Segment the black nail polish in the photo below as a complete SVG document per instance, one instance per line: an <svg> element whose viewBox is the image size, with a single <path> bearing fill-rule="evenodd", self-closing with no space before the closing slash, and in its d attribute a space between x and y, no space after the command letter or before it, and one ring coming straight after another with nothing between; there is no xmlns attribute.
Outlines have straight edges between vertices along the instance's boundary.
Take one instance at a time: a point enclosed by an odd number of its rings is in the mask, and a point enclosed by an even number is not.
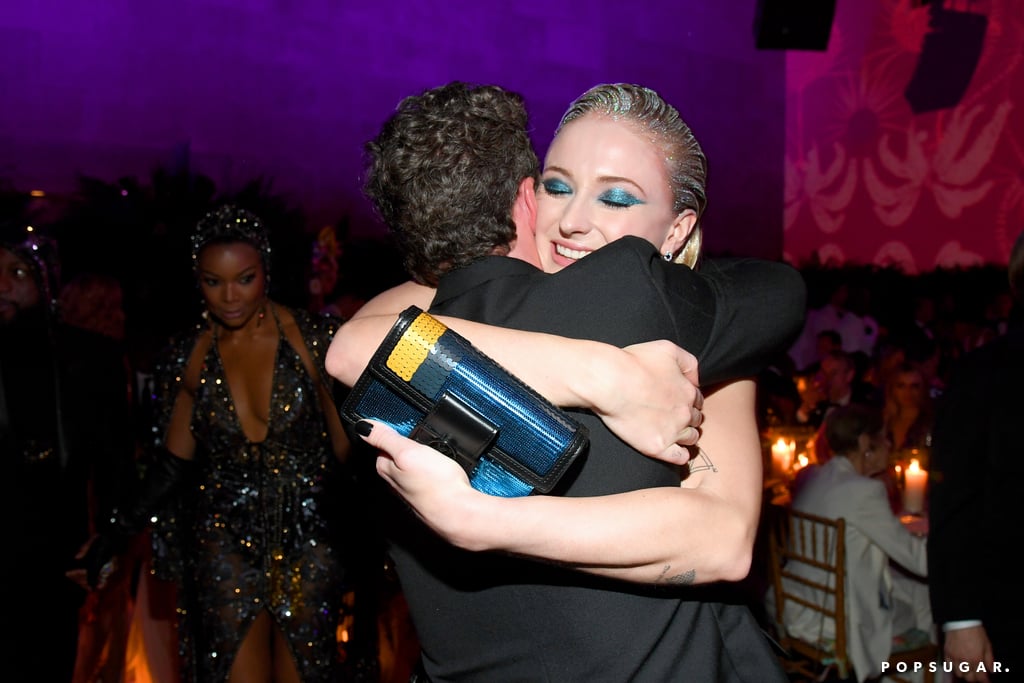
<svg viewBox="0 0 1024 683"><path fill-rule="evenodd" d="M361 436L365 437L370 435L373 429L373 424L365 420L361 420L356 422L354 426L354 431Z"/></svg>

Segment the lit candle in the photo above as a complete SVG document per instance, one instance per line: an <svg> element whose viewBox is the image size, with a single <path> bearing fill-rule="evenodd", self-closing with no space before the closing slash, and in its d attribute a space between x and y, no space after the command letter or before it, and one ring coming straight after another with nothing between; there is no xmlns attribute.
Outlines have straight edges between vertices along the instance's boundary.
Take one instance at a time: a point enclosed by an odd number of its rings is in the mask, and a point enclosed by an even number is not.
<svg viewBox="0 0 1024 683"><path fill-rule="evenodd" d="M924 507L925 491L927 480L927 471L921 469L918 459L912 459L904 473L905 483L903 497L903 506L906 513L917 514L923 512Z"/></svg>
<svg viewBox="0 0 1024 683"><path fill-rule="evenodd" d="M789 470L792 460L792 455L795 448L795 443L791 442L788 445L785 439L780 437L772 446L772 473L775 478L785 477Z"/></svg>

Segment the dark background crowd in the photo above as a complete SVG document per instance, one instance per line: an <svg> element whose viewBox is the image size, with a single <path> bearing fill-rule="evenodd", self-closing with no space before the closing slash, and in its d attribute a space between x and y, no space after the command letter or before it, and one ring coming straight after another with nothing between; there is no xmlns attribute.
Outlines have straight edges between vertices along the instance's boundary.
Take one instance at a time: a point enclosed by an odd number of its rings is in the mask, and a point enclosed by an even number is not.
<svg viewBox="0 0 1024 683"><path fill-rule="evenodd" d="M102 275L117 281L122 291L125 333L132 354L148 352L170 333L192 320L201 309L190 270L180 265L188 262L188 235L201 215L220 203L234 202L263 217L271 232L275 270L273 293L289 305L350 315L361 302L407 278L388 236L352 225L350 216L340 216L331 224L311 227L303 210L275 191L270 182L260 177L229 193L221 192L208 176L157 169L146 179L127 177L111 181L82 176L77 194L60 200L36 196L0 182L0 211L4 220L34 225L59 243L63 284L81 275ZM841 288L840 314L867 318L874 329L870 348L845 348L855 355L859 372L866 372L875 355L909 345L912 360L925 361L920 356L937 350L938 382L954 359L1004 327L1012 304L1003 265L989 264L907 273L896 264L889 266L824 264L814 259L795 264L808 284L808 311L830 307ZM780 359L779 369L789 374L807 372L809 361L794 350L790 360Z"/></svg>
<svg viewBox="0 0 1024 683"><path fill-rule="evenodd" d="M90 330L111 340L122 354L135 418L129 428L140 450L150 423L146 383L155 357L173 333L194 323L203 308L190 262L189 236L199 218L221 203L233 202L261 216L270 230L273 268L271 287L276 299L295 308L350 317L364 301L405 279L398 253L386 236L367 237L344 216L325 226L310 226L306 216L262 179L254 180L238 192L224 193L207 176L156 171L145 181L129 178L110 181L82 177L78 194L59 202L5 186L0 194L0 220L9 227L33 226L38 234L55 240L58 266L51 282L58 316L64 325ZM792 426L821 430L829 410L851 402L870 404L882 410L886 434L895 451L930 448L937 406L958 360L1019 324L1022 312L1014 303L1003 265L983 265L908 273L896 266L832 265L813 261L796 264L808 287L807 319L802 336L759 377L758 420L763 432ZM382 612L381 655L401 658L401 644L387 639L407 628L399 607ZM99 633L93 663L116 662L118 653L102 655L102 642L125 644L124 624L113 623ZM94 618L119 612L117 605L87 605ZM129 605L136 587L128 585L119 598ZM818 461L828 460L827 445L819 438ZM898 509L897 490L892 490L894 509Z"/></svg>

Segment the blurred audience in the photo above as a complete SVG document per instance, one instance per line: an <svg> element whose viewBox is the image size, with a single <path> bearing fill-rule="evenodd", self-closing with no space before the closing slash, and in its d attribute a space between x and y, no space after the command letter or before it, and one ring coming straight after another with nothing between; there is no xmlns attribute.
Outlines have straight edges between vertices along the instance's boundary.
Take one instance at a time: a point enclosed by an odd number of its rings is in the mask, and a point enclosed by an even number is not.
<svg viewBox="0 0 1024 683"><path fill-rule="evenodd" d="M757 377L757 403L758 425L761 430L771 427L796 424L796 410L801 404L801 395L795 379L796 374L792 359L785 351L774 354L764 369Z"/></svg>
<svg viewBox="0 0 1024 683"><path fill-rule="evenodd" d="M858 376L858 370L853 355L841 350L832 350L822 359L819 369L805 384L801 396L801 403L796 412L797 423L810 425L816 428L820 426L829 412L836 407L848 405L852 403L877 403L871 387Z"/></svg>
<svg viewBox="0 0 1024 683"><path fill-rule="evenodd" d="M827 463L806 467L792 503L794 509L834 519L843 518L846 522L847 609L849 620L847 631L849 656L857 681L878 677L896 642L919 643L928 639L932 624L926 583L922 580L927 574L925 539L911 534L891 509L885 485L875 477L888 468L890 445L884 433L882 416L878 407L856 404L835 407L825 419L824 433L833 456ZM822 623L820 613L789 602L784 619L787 632L811 642L835 637L835 623ZM822 570L800 567L806 577L820 582L825 579ZM805 598L817 602L823 598L807 587Z"/></svg>
<svg viewBox="0 0 1024 683"><path fill-rule="evenodd" d="M849 284L847 303L847 310L850 315L844 320L841 329L844 350L854 354L860 354L869 358L874 354L881 332L879 322L872 316L872 297L871 290L863 283L853 282Z"/></svg>
<svg viewBox="0 0 1024 683"><path fill-rule="evenodd" d="M927 449L931 444L934 421L934 403L928 389L926 376L921 366L905 361L890 374L884 389L883 417L885 422L885 432L891 443L894 450Z"/></svg>
<svg viewBox="0 0 1024 683"><path fill-rule="evenodd" d="M800 335L791 347L789 352L798 370L806 373L820 356L820 334L827 329L838 335L838 347L849 353L859 352L869 356L873 353L879 332L878 323L865 311L871 296L867 290L859 286L853 286L847 281L840 279L825 285L829 289L827 302L818 307L808 310L803 329ZM857 313L851 305L855 301L855 306L864 310Z"/></svg>
<svg viewBox="0 0 1024 683"><path fill-rule="evenodd" d="M109 338L60 322L56 311L61 263L55 242L20 223L6 223L0 227L0 450L6 463L2 497L7 530L8 581L13 588L8 609L18 620L8 631L6 646L25 676L41 681L72 681L78 644L80 612L86 605L85 572L75 557L102 519L109 516L115 497L130 481L134 453L127 381L121 355Z"/></svg>
<svg viewBox="0 0 1024 683"><path fill-rule="evenodd" d="M911 321L914 327L920 334L929 339L936 339L936 334L935 327L937 315L937 307L933 293L925 292L921 292L916 294L913 300L912 317Z"/></svg>
<svg viewBox="0 0 1024 683"><path fill-rule="evenodd" d="M833 351L843 351L841 334L836 330L830 328L819 331L816 336L816 343L815 347L814 360L801 370L801 374L812 376L821 368L821 361Z"/></svg>
<svg viewBox="0 0 1024 683"><path fill-rule="evenodd" d="M80 622L80 639L73 683L91 683L95 681L119 681L123 675L128 636L133 610L133 586L137 580L137 559L132 557L102 591L92 591L82 611ZM133 377L125 345L125 315L121 284L115 277L104 273L84 272L74 277L62 286L58 300L59 317L65 324L90 331L111 339L119 351L125 368L126 391L131 401L133 396Z"/></svg>
<svg viewBox="0 0 1024 683"><path fill-rule="evenodd" d="M312 248L308 286L309 301L308 306L309 310L315 313L331 315L345 319L351 316L343 315L340 307L336 301L339 278L339 258L343 252L343 245L338 239L335 226L329 225L322 228L316 235Z"/></svg>
<svg viewBox="0 0 1024 683"><path fill-rule="evenodd" d="M92 331L106 336L120 343L125 341L125 316L123 291L119 280L110 274L87 272L76 276L66 283L60 291L59 308L61 319L67 324Z"/></svg>
<svg viewBox="0 0 1024 683"><path fill-rule="evenodd" d="M125 368L129 398L134 402L136 393L135 378L126 344L126 317L122 284L116 277L105 273L85 272L77 275L62 286L59 296L58 307L60 318L65 324L82 329L88 330L111 339L120 351Z"/></svg>
<svg viewBox="0 0 1024 683"><path fill-rule="evenodd" d="M79 649L73 683L91 683L95 681L146 680L169 683L180 680L170 645L176 638L172 608L166 609L174 600L173 584L157 580L150 575L148 540L147 536L135 540L121 559L123 569L108 581L104 590L91 592L81 620ZM127 348L123 289L119 280L108 273L84 272L75 276L62 287L59 298L60 317L67 324L103 335L113 340L120 351L129 382L127 389L135 411L135 449L137 455L148 432L151 416L137 399L140 392Z"/></svg>
<svg viewBox="0 0 1024 683"><path fill-rule="evenodd" d="M1017 321L1009 329L963 357L955 366L946 392L939 402L932 443L929 512L928 564L931 577L930 594L933 613L943 632L945 660L952 662L958 675L968 681L1019 681L1024 667L1021 645L1024 640L1024 590L1018 576L1018 564L1007 556L1014 544L1012 538L1024 523L1017 487L1024 477L1024 461L1019 428L1024 409L1024 327L1017 316L1007 316ZM1016 240L1009 259L1008 278L1018 311L1024 306L1024 232Z"/></svg>
<svg viewBox="0 0 1024 683"><path fill-rule="evenodd" d="M311 312L334 316L347 321L373 296L404 281L407 276L401 268L398 253L387 240L354 239L349 235L348 220L342 220L336 225L329 225L320 229L314 238L309 266L307 307Z"/></svg>

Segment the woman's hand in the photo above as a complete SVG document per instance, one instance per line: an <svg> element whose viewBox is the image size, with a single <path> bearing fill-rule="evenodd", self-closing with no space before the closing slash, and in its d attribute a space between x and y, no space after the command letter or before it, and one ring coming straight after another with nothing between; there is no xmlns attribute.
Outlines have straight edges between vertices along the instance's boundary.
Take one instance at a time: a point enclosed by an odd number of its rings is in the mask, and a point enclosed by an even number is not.
<svg viewBox="0 0 1024 683"><path fill-rule="evenodd" d="M472 488L465 470L453 459L428 446L403 436L386 424L364 420L356 424L355 431L366 441L379 450L376 462L377 472L406 502L422 521L433 530L454 545L460 545L461 531L481 497L489 497Z"/></svg>
<svg viewBox="0 0 1024 683"><path fill-rule="evenodd" d="M703 420L703 396L698 386L697 357L668 341L658 340L634 345L612 351L616 358L601 357L592 375L593 381L608 380L605 387L591 391L592 395L601 395L604 399L594 402L594 411L613 433L644 455L679 465L687 464L692 454L686 447L695 445L700 437L699 428Z"/></svg>

